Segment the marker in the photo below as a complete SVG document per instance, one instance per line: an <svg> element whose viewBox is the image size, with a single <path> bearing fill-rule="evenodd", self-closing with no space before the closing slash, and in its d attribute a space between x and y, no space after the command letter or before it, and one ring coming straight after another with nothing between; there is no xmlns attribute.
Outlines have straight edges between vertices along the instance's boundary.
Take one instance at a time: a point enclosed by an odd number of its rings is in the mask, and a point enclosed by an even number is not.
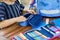
<svg viewBox="0 0 60 40"><path fill-rule="evenodd" d="M14 40L23 40L18 36L14 36L13 39Z"/></svg>
<svg viewBox="0 0 60 40"><path fill-rule="evenodd" d="M41 27L44 29L54 35L55 33L51 31L44 27Z"/></svg>
<svg viewBox="0 0 60 40"><path fill-rule="evenodd" d="M40 37L36 37L33 39L38 40L42 40L42 38Z"/></svg>
<svg viewBox="0 0 60 40"><path fill-rule="evenodd" d="M35 30L34 32L41 36L43 38L48 38L39 32Z"/></svg>
<svg viewBox="0 0 60 40"><path fill-rule="evenodd" d="M19 37L21 37L22 40L29 40L21 33L20 32Z"/></svg>
<svg viewBox="0 0 60 40"><path fill-rule="evenodd" d="M23 35L25 36L30 40L35 40L33 38L26 33Z"/></svg>
<svg viewBox="0 0 60 40"><path fill-rule="evenodd" d="M33 31L33 32L26 33L28 34L28 35L34 38L35 37L40 36L38 35Z"/></svg>
<svg viewBox="0 0 60 40"><path fill-rule="evenodd" d="M49 28L54 31L56 32L54 33L59 33L60 31L60 29L57 28L53 26Z"/></svg>

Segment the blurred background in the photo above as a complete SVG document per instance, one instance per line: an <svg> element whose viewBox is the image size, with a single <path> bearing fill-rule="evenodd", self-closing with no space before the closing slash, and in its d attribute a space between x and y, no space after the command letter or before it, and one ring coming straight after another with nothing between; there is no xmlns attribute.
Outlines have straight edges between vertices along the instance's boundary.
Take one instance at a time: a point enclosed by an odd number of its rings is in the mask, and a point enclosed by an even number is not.
<svg viewBox="0 0 60 40"><path fill-rule="evenodd" d="M25 9L29 9L30 4L29 6L29 4L33 1L31 0L20 0L21 2L25 7Z"/></svg>

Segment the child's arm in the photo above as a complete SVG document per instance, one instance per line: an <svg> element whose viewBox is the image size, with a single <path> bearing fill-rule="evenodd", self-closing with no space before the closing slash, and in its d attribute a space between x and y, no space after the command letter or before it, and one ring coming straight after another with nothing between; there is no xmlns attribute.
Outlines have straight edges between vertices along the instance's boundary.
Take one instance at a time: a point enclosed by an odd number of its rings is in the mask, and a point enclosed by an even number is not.
<svg viewBox="0 0 60 40"><path fill-rule="evenodd" d="M24 21L26 20L25 17L21 16L19 17L14 18L6 20L5 20L1 22L0 23L0 28L4 28L8 26L14 24L12 23Z"/></svg>

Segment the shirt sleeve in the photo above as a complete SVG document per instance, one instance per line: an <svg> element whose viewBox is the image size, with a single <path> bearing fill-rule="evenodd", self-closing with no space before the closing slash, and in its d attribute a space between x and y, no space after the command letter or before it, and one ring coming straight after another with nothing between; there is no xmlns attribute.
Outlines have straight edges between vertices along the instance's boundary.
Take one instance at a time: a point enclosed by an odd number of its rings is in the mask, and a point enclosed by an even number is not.
<svg viewBox="0 0 60 40"><path fill-rule="evenodd" d="M22 4L20 4L20 11L24 11L22 10L26 7Z"/></svg>
<svg viewBox="0 0 60 40"><path fill-rule="evenodd" d="M3 21L5 18L5 9L2 3L0 3L0 21Z"/></svg>
<svg viewBox="0 0 60 40"><path fill-rule="evenodd" d="M21 1L16 0L16 2L20 7L20 11L22 12L25 7L24 5L19 2Z"/></svg>

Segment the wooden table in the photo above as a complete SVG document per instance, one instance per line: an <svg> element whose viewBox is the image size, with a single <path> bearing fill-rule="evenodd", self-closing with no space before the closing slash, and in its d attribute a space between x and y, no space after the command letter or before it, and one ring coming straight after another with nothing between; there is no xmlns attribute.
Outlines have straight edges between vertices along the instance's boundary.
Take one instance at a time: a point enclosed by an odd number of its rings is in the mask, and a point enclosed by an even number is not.
<svg viewBox="0 0 60 40"><path fill-rule="evenodd" d="M3 37L5 36L0 36L0 40L11 40L8 38Z"/></svg>
<svg viewBox="0 0 60 40"><path fill-rule="evenodd" d="M16 23L8 27L1 30L0 31L0 40L4 40L5 39L8 40L6 39L11 40L11 38L15 35L19 34L20 32L24 32L28 30L31 30L31 26L23 27L20 26ZM2 39L3 37L4 39Z"/></svg>

